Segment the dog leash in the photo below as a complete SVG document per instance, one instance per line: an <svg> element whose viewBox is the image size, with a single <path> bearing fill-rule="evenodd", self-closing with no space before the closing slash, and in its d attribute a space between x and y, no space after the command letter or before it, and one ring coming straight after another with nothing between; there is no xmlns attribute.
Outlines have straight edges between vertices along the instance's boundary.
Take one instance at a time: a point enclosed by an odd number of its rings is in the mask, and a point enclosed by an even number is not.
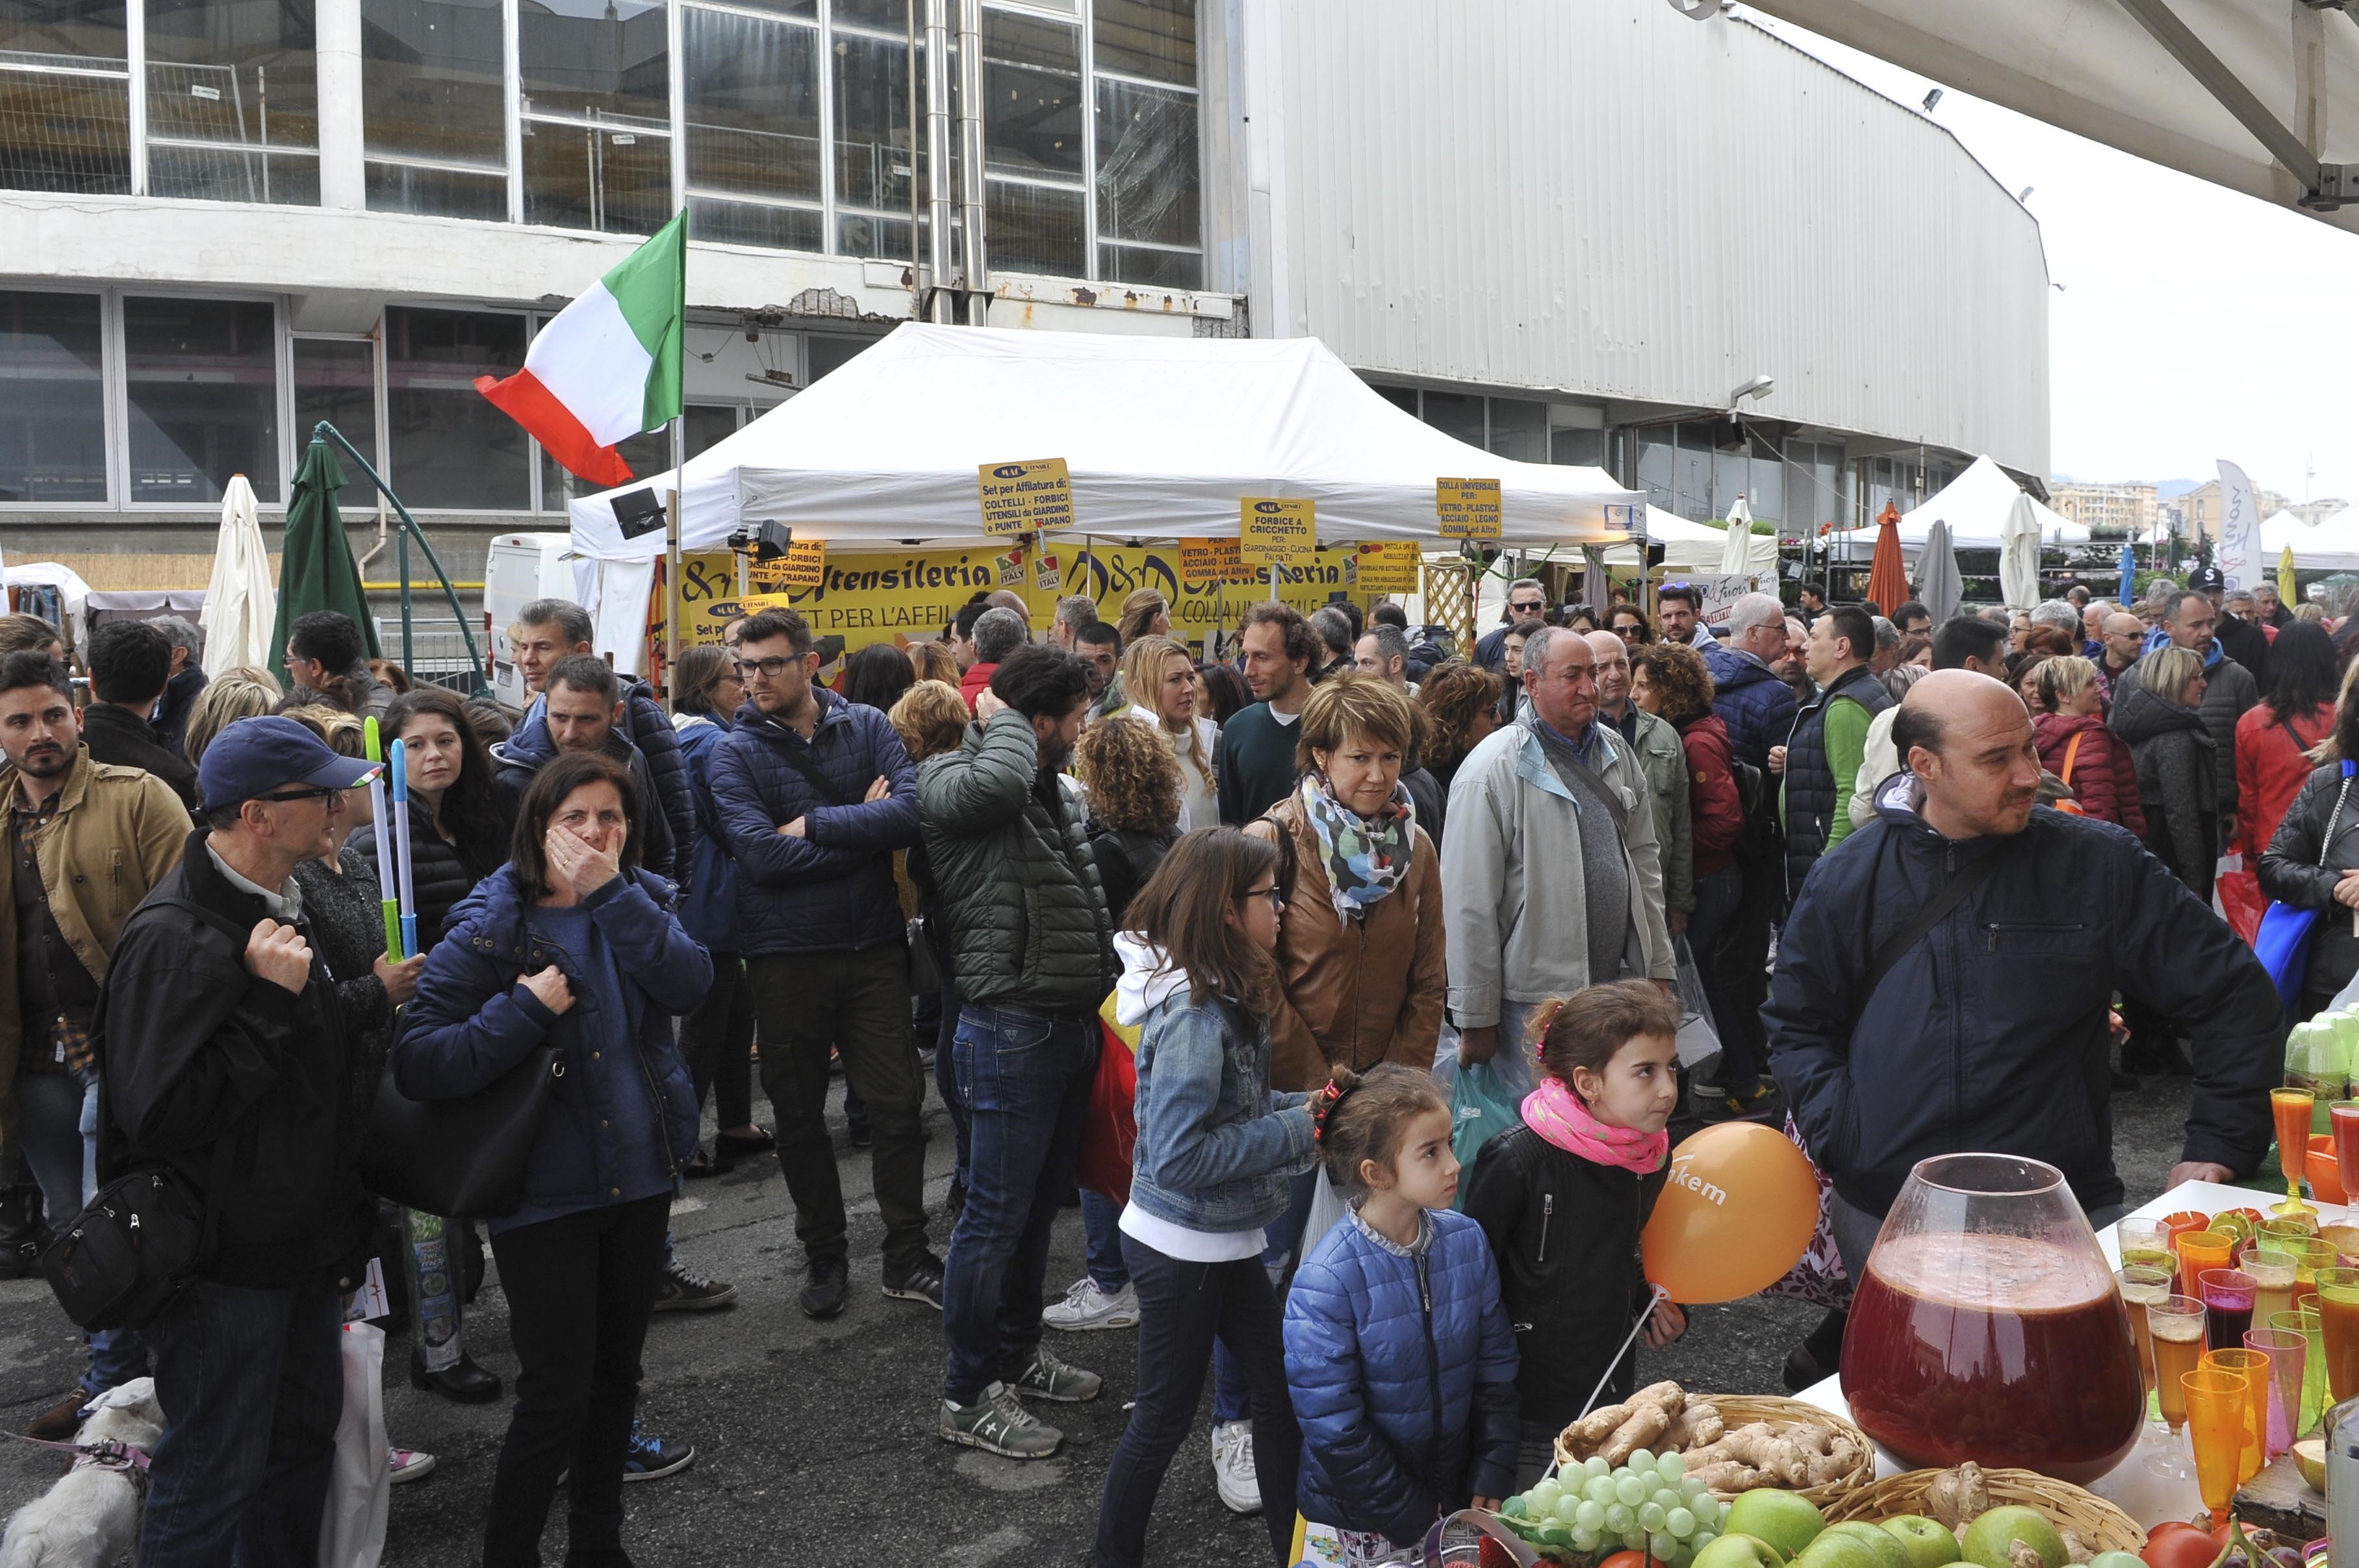
<svg viewBox="0 0 2359 1568"><path fill-rule="evenodd" d="M0 1434L27 1444L74 1454L73 1468L93 1467L119 1471L134 1485L143 1501L147 1492L151 1457L148 1452L111 1438L90 1444L33 1439L27 1435L0 1431Z"/></svg>

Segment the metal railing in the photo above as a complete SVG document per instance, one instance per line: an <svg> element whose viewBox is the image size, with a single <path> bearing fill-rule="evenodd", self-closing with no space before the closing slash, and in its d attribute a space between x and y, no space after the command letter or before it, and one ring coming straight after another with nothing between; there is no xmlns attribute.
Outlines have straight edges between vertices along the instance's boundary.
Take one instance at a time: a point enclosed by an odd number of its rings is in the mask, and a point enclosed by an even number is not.
<svg viewBox="0 0 2359 1568"><path fill-rule="evenodd" d="M404 669L416 672L415 657L417 643L412 606L409 544L413 536L423 552L448 602L473 673L469 695L488 697L494 695L485 678L484 664L456 591L433 547L398 496L368 461L330 421L321 421L314 427L314 439L332 440L392 506L402 526L396 538Z"/></svg>

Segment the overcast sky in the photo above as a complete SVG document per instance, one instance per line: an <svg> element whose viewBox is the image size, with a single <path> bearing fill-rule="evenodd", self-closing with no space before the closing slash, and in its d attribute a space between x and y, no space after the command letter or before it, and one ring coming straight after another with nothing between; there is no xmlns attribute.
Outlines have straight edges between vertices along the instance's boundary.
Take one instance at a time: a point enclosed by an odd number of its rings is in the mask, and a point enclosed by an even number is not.
<svg viewBox="0 0 2359 1568"><path fill-rule="evenodd" d="M2359 503L2359 353L2335 323L2346 317L2359 269L2359 236L2160 167L1948 88L1932 114L2012 191L2033 187L2027 206L2040 222L2053 289L2049 295L2051 470L2085 480L2209 480L2220 457L2242 463L2256 484L2290 496L2341 496ZM1908 106L1919 105L1934 82L1748 8L1748 17Z"/></svg>

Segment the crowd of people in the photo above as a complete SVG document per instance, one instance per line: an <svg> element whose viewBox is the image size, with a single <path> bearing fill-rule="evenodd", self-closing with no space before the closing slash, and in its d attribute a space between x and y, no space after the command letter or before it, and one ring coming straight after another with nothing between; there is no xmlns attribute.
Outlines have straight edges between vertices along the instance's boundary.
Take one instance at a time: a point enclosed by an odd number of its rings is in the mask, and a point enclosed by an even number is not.
<svg viewBox="0 0 2359 1568"><path fill-rule="evenodd" d="M143 1565L310 1561L342 1398L334 1329L373 1256L410 1330L412 1382L460 1401L503 1395L465 1337L487 1245L512 1321L515 1403L493 1480L483 1561L530 1564L563 1476L571 1563L625 1563L623 1485L684 1468L694 1447L639 1425L640 1352L652 1312L728 1307L737 1292L675 1255L667 1213L686 1181L775 1155L802 1249L801 1313L833 1318L858 1291L942 1314L941 1439L1023 1461L1063 1446L1042 1408L1099 1397L1072 1336L1136 1331L1136 1403L1104 1474L1093 1561L1140 1563L1159 1487L1214 1385L1208 1447L1220 1497L1288 1553L1297 1514L1334 1529L1353 1568L1406 1561L1434 1517L1529 1485L1561 1426L1688 1325L1641 1278L1636 1238L1662 1188L1674 1118L1785 1125L1832 1180L1827 1249L1852 1278L1915 1159L1958 1146L2021 1152L2058 1163L2094 1219L2119 1210L2107 1098L2139 1072L2194 1076L2181 1175L2226 1179L2260 1162L2286 1018L2245 938L2212 910L2214 864L2240 853L2268 898L2359 910L2350 654L2313 616L2221 594L2201 579L2126 609L2075 593L2015 618L1745 595L1713 628L1684 584L1597 611L1511 582L1500 622L1464 655L1396 604L1251 605L1225 660L1195 658L1159 593L1062 600L1040 628L1020 595L979 596L934 640L857 649L830 678L800 614L765 609L679 659L668 700L597 654L581 605L536 600L507 633L531 698L522 715L409 680L332 611L298 619L277 673L201 674L185 622L118 621L89 640L85 706L46 622L0 619L0 785L15 821L0 1004L1 1130L55 1236L116 1175L162 1171L207 1212L209 1250L150 1323L90 1334L83 1379L34 1430L64 1438L91 1395L152 1372L168 1424L152 1462ZM458 1101L555 1065L507 1211L438 1217L377 1200L355 1163L379 1097ZM419 953L386 953L362 719L403 743ZM868 1152L883 1238L879 1273L856 1282L826 1102L840 1070L850 1143ZM1136 1150L1125 1173L1081 1176L1108 1052L1128 1052ZM1481 1063L1522 1119L1459 1169L1451 1080ZM2322 921L2303 1009L2322 1008L2359 968L2359 936ZM929 1213L923 1186L929 1084L956 1141L948 1202ZM1078 1187L1084 1273L1049 1280L1051 1239ZM1797 1385L1833 1369L1840 1305L1788 1362ZM1677 1041L1699 1013L1719 1049L1683 1066ZM395 1446L392 1478L425 1475L432 1457Z"/></svg>

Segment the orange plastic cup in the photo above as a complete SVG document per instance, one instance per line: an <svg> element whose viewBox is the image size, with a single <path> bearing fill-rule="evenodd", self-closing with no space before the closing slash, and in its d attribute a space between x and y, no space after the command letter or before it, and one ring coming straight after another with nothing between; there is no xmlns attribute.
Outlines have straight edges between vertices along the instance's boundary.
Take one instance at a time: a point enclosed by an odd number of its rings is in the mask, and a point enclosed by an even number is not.
<svg viewBox="0 0 2359 1568"><path fill-rule="evenodd" d="M2233 1233L2223 1230L2206 1230L2184 1233L2177 1238L2176 1249L2179 1261L2180 1281L2179 1293L2201 1298L2201 1293L2198 1286L2201 1274L2208 1271L2229 1269L2237 1242Z"/></svg>
<svg viewBox="0 0 2359 1568"><path fill-rule="evenodd" d="M2238 1461L2238 1486L2252 1479L2267 1461L2267 1409L2274 1380L2268 1357L2261 1351L2243 1348L2207 1350L2203 1363L2244 1379L2246 1385L2246 1405L2243 1422L2245 1444Z"/></svg>
<svg viewBox="0 0 2359 1568"><path fill-rule="evenodd" d="M2183 1395L2190 1424L2200 1493L2215 1523L2223 1519L2240 1483L2240 1470L2250 1422L2251 1400L2246 1377L2207 1364L2182 1375Z"/></svg>

